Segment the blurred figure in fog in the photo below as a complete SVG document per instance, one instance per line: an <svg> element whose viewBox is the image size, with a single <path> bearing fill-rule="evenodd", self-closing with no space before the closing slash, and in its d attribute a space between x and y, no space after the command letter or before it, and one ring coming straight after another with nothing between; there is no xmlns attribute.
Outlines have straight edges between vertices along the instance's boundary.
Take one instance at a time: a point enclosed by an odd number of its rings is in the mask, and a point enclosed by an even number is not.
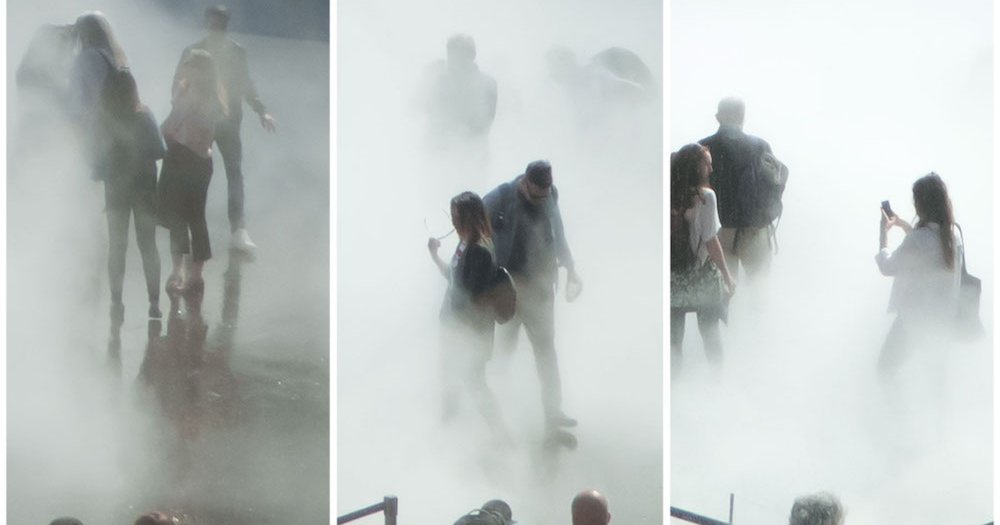
<svg viewBox="0 0 1000 525"><path fill-rule="evenodd" d="M84 525L81 521L75 518L71 517L62 517L51 521L49 525Z"/></svg>
<svg viewBox="0 0 1000 525"><path fill-rule="evenodd" d="M480 298L492 285L497 268L492 232L481 197L471 192L464 192L451 199L451 211L452 221L460 241L448 265L437 254L441 241L433 237L428 240L428 249L432 259L449 284L440 316L444 329L444 417L449 419L457 409L459 383L464 379L475 401L479 411L487 421L497 440L504 445L511 439L501 418L497 402L486 381L486 365L493 352L494 318L488 305L481 302Z"/></svg>
<svg viewBox="0 0 1000 525"><path fill-rule="evenodd" d="M700 141L710 152L714 164L710 182L718 198L718 212L722 227L718 235L728 264L734 278L738 278L740 265L751 280L766 274L771 262L774 236L772 211L765 209L765 202L758 197L775 184L762 179L760 166L764 156L771 153L771 146L762 139L744 133L745 105L739 98L730 97L719 101L716 117L719 127L715 134Z"/></svg>
<svg viewBox="0 0 1000 525"><path fill-rule="evenodd" d="M460 34L447 39L447 59L431 65L427 97L425 102L432 133L446 139L486 139L495 117L497 101L497 85L493 77L481 72L476 62L476 47L472 36Z"/></svg>
<svg viewBox="0 0 1000 525"><path fill-rule="evenodd" d="M471 511L454 522L454 525L512 525L516 523L512 518L512 511L509 505L502 500L495 499L487 502L479 509Z"/></svg>
<svg viewBox="0 0 1000 525"><path fill-rule="evenodd" d="M726 296L733 293L735 285L719 242L720 226L715 194L709 185L709 177L712 171L712 157L706 148L698 144L690 144L671 155L670 174L671 220L671 290L670 295L671 317L671 371L673 377L681 368L686 313L695 312L708 360L716 366L722 361L722 345L718 327L726 312Z"/></svg>
<svg viewBox="0 0 1000 525"><path fill-rule="evenodd" d="M75 59L71 73L69 89L70 112L77 124L84 141L85 152L89 158L92 170L92 177L97 181L100 177L97 161L102 155L100 140L101 134L93 131L99 130L103 88L110 74L114 72L128 67L128 62L124 52L117 40L106 17L101 13L96 11L79 16L74 25L74 30L79 40L80 50Z"/></svg>
<svg viewBox="0 0 1000 525"><path fill-rule="evenodd" d="M174 525L173 520L166 514L159 512L151 512L138 517L134 523L134 525Z"/></svg>
<svg viewBox="0 0 1000 525"><path fill-rule="evenodd" d="M207 51L215 60L222 84L227 94L230 103L228 115L218 123L214 139L222 156L228 184L228 213L232 235L231 242L233 247L246 253L252 255L256 248L250 237L246 228L244 203L245 199L240 131L243 113L242 106L244 100L257 113L262 127L271 134L277 130L274 119L260 99L249 73L247 56L244 48L227 36L227 31L230 15L226 6L218 5L205 9L205 22L208 32L206 38L188 47L182 55L181 63L194 50Z"/></svg>
<svg viewBox="0 0 1000 525"><path fill-rule="evenodd" d="M174 299L181 293L190 298L200 299L204 289L202 274L204 263L212 256L205 213L208 189L212 174L212 147L217 124L228 114L227 95L219 79L213 58L204 50L193 50L187 54L177 70L172 93L172 111L162 125L163 136L168 146L157 189L160 220L170 231L170 245L173 267L166 284L167 291Z"/></svg>
<svg viewBox="0 0 1000 525"><path fill-rule="evenodd" d="M16 85L19 97L19 103L24 104L36 103L47 107L66 108L67 102L69 79L76 42L76 33L73 25L54 25L46 24L36 31L18 67L16 74Z"/></svg>
<svg viewBox="0 0 1000 525"><path fill-rule="evenodd" d="M552 168L548 161L539 160L530 163L523 174L491 191L484 200L493 231L498 264L506 268L513 277L517 293L517 313L513 320L500 328L502 344L510 348L516 345L519 329L523 325L533 348L536 366L541 385L543 406L548 438L557 440L556 444L575 447L575 439L559 428L576 426L577 421L563 413L561 383L555 345L554 320L555 287L558 281L558 269L561 265L567 269L566 298L572 302L582 290L582 282L577 274L565 234L558 202L558 193L553 183Z"/></svg>
<svg viewBox="0 0 1000 525"><path fill-rule="evenodd" d="M795 499L789 519L789 525L843 525L845 512L841 503L837 497L832 494L824 492L800 497Z"/></svg>
<svg viewBox="0 0 1000 525"><path fill-rule="evenodd" d="M619 47L608 48L596 54L585 64L581 64L574 52L564 47L555 47L546 54L546 62L550 77L566 89L585 125L590 126L602 125L611 116L625 108L638 107L657 98L659 91L654 76L639 56L629 50Z"/></svg>
<svg viewBox="0 0 1000 525"><path fill-rule="evenodd" d="M142 259L149 302L148 314L152 319L161 317L159 306L160 261L155 239L156 218L155 201L157 179L156 161L164 156L165 148L155 119L150 110L141 103L135 80L128 70L116 70L111 72L102 94L102 128L106 133L102 150L105 156L99 163L101 167L99 175L105 186L105 210L109 236L108 269L111 297L112 346L120 345L119 331L124 318L123 285L130 218L134 215L136 239Z"/></svg>
<svg viewBox="0 0 1000 525"><path fill-rule="evenodd" d="M942 351L941 345L950 339L957 314L963 252L956 236L952 206L944 181L933 172L915 181L912 188L914 206L918 221L914 227L894 213L889 216L883 208L880 226L879 251L875 259L881 274L894 277L888 311L896 312L897 316L882 347L878 367L883 374L892 372L901 364L909 347L918 344L938 352ZM901 245L890 254L887 248L887 233L894 226L903 230L906 235Z"/></svg>
<svg viewBox="0 0 1000 525"><path fill-rule="evenodd" d="M580 493L573 499L571 507L572 525L607 525L611 519L607 498L599 492L595 490L587 490Z"/></svg>
<svg viewBox="0 0 1000 525"><path fill-rule="evenodd" d="M116 38L106 17L100 12L96 11L79 16L73 27L79 41L80 48L73 65L70 81L70 96L71 110L84 126L84 130L96 121L101 106L101 94L106 78L112 71L128 67L128 60Z"/></svg>

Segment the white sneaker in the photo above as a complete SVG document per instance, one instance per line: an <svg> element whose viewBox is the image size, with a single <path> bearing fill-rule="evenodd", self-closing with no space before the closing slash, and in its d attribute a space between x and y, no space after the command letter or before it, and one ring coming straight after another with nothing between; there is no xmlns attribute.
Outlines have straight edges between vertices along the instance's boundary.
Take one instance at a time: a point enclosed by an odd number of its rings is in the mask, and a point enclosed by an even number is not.
<svg viewBox="0 0 1000 525"><path fill-rule="evenodd" d="M231 238L231 247L235 249L243 252L249 255L253 255L255 252L257 247L251 239L246 229L241 228L234 231Z"/></svg>

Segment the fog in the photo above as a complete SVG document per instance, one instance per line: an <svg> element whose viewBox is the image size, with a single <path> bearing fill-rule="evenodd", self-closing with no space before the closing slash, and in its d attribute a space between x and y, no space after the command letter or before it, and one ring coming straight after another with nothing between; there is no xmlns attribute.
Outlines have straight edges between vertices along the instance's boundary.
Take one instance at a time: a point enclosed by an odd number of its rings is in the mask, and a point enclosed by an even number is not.
<svg viewBox="0 0 1000 525"><path fill-rule="evenodd" d="M493 497L509 502L515 520L527 523L569 523L569 502L582 489L595 488L607 494L616 523L662 522L662 134L659 96L643 106L617 110L603 105L577 106L545 70L545 53L556 44L570 48L582 63L603 49L617 45L635 51L661 81L661 8L658 2L478 2L442 1L420 2L341 2L338 8L338 163L337 510L340 515L378 501L387 493L399 496L400 523L449 523ZM441 423L438 314L447 285L427 255L427 237L449 231L448 200L465 189L483 194L523 172L530 160L550 159L568 240L585 288L572 305L563 299L564 271L556 301L556 339L566 412L577 419L578 450L542 453L542 407L531 348L524 335L513 355L494 355L486 376L514 437L513 451L494 449L483 421L466 394L458 419ZM474 37L479 67L498 81L497 115L484 150L470 154L474 146L441 148L428 136L417 93L430 63L445 58L445 41L458 32ZM454 234L443 241L440 256L449 258L456 243Z"/></svg>
<svg viewBox="0 0 1000 525"><path fill-rule="evenodd" d="M694 321L688 319L683 376L671 386L670 504L725 520L729 493L734 493L736 523L785 523L795 496L825 490L838 494L847 509L847 523L982 523L992 520L992 329L993 309L992 146L992 42L990 1L903 2L891 1L824 4L769 1L755 3L679 1L671 2L670 147L672 151L716 132L715 105L724 96L741 96L747 103L745 131L769 141L776 156L791 168L778 234L779 248L768 280L754 287L742 282L731 304L729 327L723 327L724 369L716 375L707 365ZM988 336L975 344L942 345L930 351L915 352L892 383L881 383L875 371L879 352L893 317L886 312L892 279L880 276L873 259L878 247L879 202L888 199L901 218L913 218L912 181L932 170L940 174L948 185L956 220L963 226L969 271L984 281L981 312ZM889 236L890 249L897 247L903 235L896 229Z"/></svg>
<svg viewBox="0 0 1000 525"><path fill-rule="evenodd" d="M103 191L83 163L79 139L62 122L45 120L53 112L33 106L14 88L15 71L32 35L42 23L71 24L83 11L98 9L106 14L128 58L142 98L161 123L170 111L170 82L183 48L203 37L200 26L175 24L179 17L147 2L101 1L92 3L12 1L7 4L8 153L7 320L7 522L46 523L58 516L74 515L86 523L131 523L139 514L154 510L177 511L200 523L298 523L323 521L329 515L329 359L328 43L232 34L247 50L251 72L261 96L278 123L278 134L266 135L252 111L246 111L242 130L248 228L259 247L256 262L246 262L230 255L225 172L217 152L207 209L213 256L205 268L206 291L201 311L147 325L147 299L134 234L130 231L124 294L125 312L120 361L108 357L107 239ZM156 229L162 267L161 288L171 268L167 230ZM161 293L161 310L171 311L166 294ZM200 13L204 5L186 5Z"/></svg>

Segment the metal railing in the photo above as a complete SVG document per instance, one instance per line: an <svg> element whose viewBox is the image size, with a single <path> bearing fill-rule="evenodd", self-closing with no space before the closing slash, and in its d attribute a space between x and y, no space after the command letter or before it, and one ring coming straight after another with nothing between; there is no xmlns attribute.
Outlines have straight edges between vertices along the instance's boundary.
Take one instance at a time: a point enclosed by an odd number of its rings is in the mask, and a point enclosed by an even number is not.
<svg viewBox="0 0 1000 525"><path fill-rule="evenodd" d="M396 496L388 495L381 502L353 512L337 517L337 524L340 525L380 512L384 513L384 521L385 525L396 525L397 521L398 507L398 500Z"/></svg>
<svg viewBox="0 0 1000 525"><path fill-rule="evenodd" d="M676 507L670 506L670 515L672 517L698 525L733 525L734 494L731 493L729 499L729 521L726 522L705 516Z"/></svg>

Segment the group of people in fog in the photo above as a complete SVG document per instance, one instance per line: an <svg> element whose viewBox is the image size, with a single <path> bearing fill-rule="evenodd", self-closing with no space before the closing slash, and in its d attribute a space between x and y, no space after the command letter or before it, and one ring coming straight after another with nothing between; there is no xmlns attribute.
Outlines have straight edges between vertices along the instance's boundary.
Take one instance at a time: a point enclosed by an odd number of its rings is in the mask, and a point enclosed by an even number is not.
<svg viewBox="0 0 1000 525"><path fill-rule="evenodd" d="M109 246L108 269L111 297L111 349L118 348L125 310L123 290L129 223L134 220L135 234L143 264L151 318L160 318L160 258L156 243L156 225L168 228L172 266L164 287L172 300L184 297L196 308L204 291L203 266L212 256L206 217L207 194L213 172L212 151L217 144L224 162L229 188L229 213L233 248L252 258L256 247L245 229L242 150L239 134L244 99L259 115L262 127L275 132L275 121L261 102L249 75L245 50L227 36L229 11L222 5L209 7L204 14L208 36L183 51L171 88L171 110L160 126L142 97L125 52L105 14L93 11L80 16L72 26L44 26L35 36L16 74L20 96L40 98L65 114L78 137L91 178L104 184ZM163 162L157 174L157 161Z"/></svg>
<svg viewBox="0 0 1000 525"><path fill-rule="evenodd" d="M497 402L486 382L486 365L492 356L496 330L502 344L509 348L516 345L520 326L524 327L533 349L541 390L547 442L551 444L574 448L577 440L563 428L575 426L577 422L562 411L562 389L555 346L554 305L559 266L567 269L567 300L574 300L582 288L565 235L550 163L544 159L529 163L524 173L492 190L483 198L467 190L451 200L451 217L459 242L448 265L438 255L440 240L433 237L427 241L432 258L449 283L441 313L443 332L444 395L443 406L445 419L451 419L458 402L457 378L464 378L479 410L501 444L511 445L511 437L501 417ZM491 303L485 299L491 288L501 285L507 274L511 277L516 294L516 311L513 318L497 329Z"/></svg>
<svg viewBox="0 0 1000 525"><path fill-rule="evenodd" d="M566 430L578 423L562 410L562 384L555 345L555 300L560 267L566 268L566 299L573 302L582 290L582 281L577 274L560 212L551 164L544 159L529 163L523 173L482 196L465 190L451 200L451 217L459 242L449 264L438 255L441 239L433 237L427 242L431 257L449 283L441 315L443 329L444 415L447 420L454 414L459 398L460 384L464 382L497 440L509 446L511 439L495 397L486 382L486 367L496 346L506 350L516 345L522 325L532 347L540 384L546 445L576 448L576 438ZM479 69L474 39L461 33L447 40L447 60L436 62L429 69L421 96L432 139L457 146L459 153L485 159L487 139L503 94L494 78ZM614 104L643 103L659 96L654 76L636 54L623 48L611 48L597 54L590 63L580 65L572 52L563 47L552 49L544 59L552 80L565 87L570 102L615 112ZM510 276L516 293L516 312L512 320L498 326L489 303L490 291L503 283L503 273Z"/></svg>
<svg viewBox="0 0 1000 525"><path fill-rule="evenodd" d="M685 314L695 312L709 362L719 365L723 356L719 329L720 321L727 321L729 298L734 294L740 267L751 282L767 275L776 245L775 227L781 211L780 197L787 179L787 169L774 159L768 142L743 132L745 105L737 98L722 99L716 117L720 126L717 133L697 143L689 144L671 155L671 346L672 372L675 376L681 367ZM881 211L879 251L875 259L880 273L894 278L888 309L897 315L879 356L878 369L887 375L899 367L909 347L918 344L942 344L954 339L954 328L958 320L960 284L964 270L964 251L945 182L934 172L913 183L913 201L918 221L913 226L893 213L887 202ZM896 251L888 251L888 231L897 226L906 234Z"/></svg>

